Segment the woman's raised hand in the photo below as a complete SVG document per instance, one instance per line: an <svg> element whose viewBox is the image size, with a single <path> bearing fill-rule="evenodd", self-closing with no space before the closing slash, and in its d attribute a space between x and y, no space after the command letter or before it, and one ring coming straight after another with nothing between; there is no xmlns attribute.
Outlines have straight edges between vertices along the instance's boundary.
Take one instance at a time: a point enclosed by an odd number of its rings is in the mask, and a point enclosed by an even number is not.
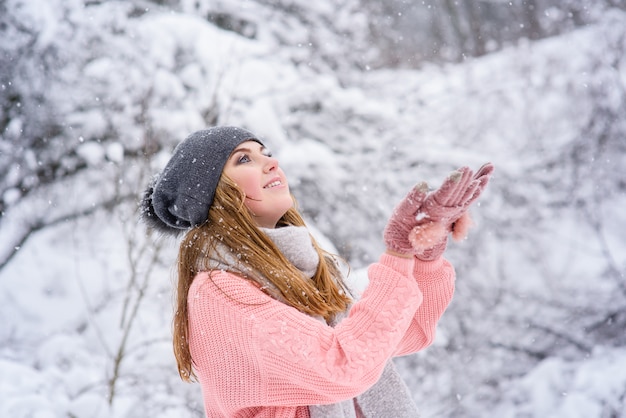
<svg viewBox="0 0 626 418"><path fill-rule="evenodd" d="M413 255L423 260L433 260L441 256L446 247L448 234L452 232L454 239L459 240L464 238L471 223L467 209L480 195L488 183L495 166L488 162L480 168L475 174L467 167L463 167L451 173L439 188L429 193L426 183L422 182L416 185L395 209L384 231L384 241L390 251L405 255Z"/></svg>
<svg viewBox="0 0 626 418"><path fill-rule="evenodd" d="M420 223L416 217L428 194L428 186L426 182L420 182L415 186L395 208L384 230L384 241L388 250L392 250L393 252L405 255L410 255L414 253L414 249L409 239L409 235L414 227Z"/></svg>

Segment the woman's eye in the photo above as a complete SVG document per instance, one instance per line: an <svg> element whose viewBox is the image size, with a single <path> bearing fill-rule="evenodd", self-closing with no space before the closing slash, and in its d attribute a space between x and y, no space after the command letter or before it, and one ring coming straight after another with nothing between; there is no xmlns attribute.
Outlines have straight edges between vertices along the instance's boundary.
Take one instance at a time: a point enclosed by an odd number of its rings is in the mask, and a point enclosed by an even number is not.
<svg viewBox="0 0 626 418"><path fill-rule="evenodd" d="M240 156L238 160L236 161L240 164L250 162L251 160L248 155L244 154L245 155Z"/></svg>
<svg viewBox="0 0 626 418"><path fill-rule="evenodd" d="M263 155L267 157L272 157L273 155L271 151L266 149L264 150L263 151Z"/></svg>

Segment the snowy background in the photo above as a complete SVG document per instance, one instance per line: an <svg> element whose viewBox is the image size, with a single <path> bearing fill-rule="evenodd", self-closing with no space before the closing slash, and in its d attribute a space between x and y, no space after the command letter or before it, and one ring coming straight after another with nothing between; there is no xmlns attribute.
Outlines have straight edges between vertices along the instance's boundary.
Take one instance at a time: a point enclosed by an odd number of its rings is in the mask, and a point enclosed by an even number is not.
<svg viewBox="0 0 626 418"><path fill-rule="evenodd" d="M466 241L451 245L447 255L457 268L457 293L441 324L435 345L420 353L396 361L425 417L626 417L626 7L622 1L523 2L537 8L541 32L512 33L523 26L515 13L492 15L511 22L501 39L484 23L481 48L461 42L432 43L418 51L423 23L448 21L441 8L422 2L414 17L403 21L367 0L144 1L0 0L0 417L202 417L199 387L179 381L171 348L172 289L176 241L156 240L137 220L137 199L150 177L164 165L176 143L195 130L218 124L240 125L264 136L288 175L292 189L312 228L351 263L354 283L364 286L363 269L383 251L381 233L391 209L416 181L426 180L435 187L455 167L492 161L498 171L472 214L477 224ZM468 2L489 11L513 10L519 2Z"/></svg>

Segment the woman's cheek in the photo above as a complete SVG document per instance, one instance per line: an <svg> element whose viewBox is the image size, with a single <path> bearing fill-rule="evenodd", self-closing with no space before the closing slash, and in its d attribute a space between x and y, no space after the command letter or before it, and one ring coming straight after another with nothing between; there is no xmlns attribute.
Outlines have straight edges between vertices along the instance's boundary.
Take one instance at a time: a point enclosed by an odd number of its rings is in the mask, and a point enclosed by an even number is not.
<svg viewBox="0 0 626 418"><path fill-rule="evenodd" d="M260 190L258 184L258 180L250 178L243 177L237 180L236 182L238 185L244 192L247 198L256 199L260 199Z"/></svg>

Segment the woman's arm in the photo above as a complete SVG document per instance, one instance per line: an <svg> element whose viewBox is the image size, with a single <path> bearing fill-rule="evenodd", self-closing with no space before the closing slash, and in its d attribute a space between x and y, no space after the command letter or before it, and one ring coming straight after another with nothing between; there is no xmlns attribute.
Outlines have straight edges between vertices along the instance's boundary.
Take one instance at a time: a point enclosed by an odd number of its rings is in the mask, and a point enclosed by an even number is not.
<svg viewBox="0 0 626 418"><path fill-rule="evenodd" d="M432 261L423 261L416 259L412 274L419 286L423 297L422 302L417 311L411 324L394 355L399 356L410 354L428 347L434 340L437 323L450 303L455 289L455 271L451 264L443 258Z"/></svg>
<svg viewBox="0 0 626 418"><path fill-rule="evenodd" d="M215 272L210 279L198 277L204 284L192 287L190 294L190 340L194 362L204 387L235 407L262 405L288 406L331 403L351 398L363 392L378 380L387 361L392 356L411 325L422 298L418 284L412 277L414 261L383 255L380 262L369 267L370 283L359 301L354 304L347 317L334 328L269 297L245 280L226 272Z"/></svg>

